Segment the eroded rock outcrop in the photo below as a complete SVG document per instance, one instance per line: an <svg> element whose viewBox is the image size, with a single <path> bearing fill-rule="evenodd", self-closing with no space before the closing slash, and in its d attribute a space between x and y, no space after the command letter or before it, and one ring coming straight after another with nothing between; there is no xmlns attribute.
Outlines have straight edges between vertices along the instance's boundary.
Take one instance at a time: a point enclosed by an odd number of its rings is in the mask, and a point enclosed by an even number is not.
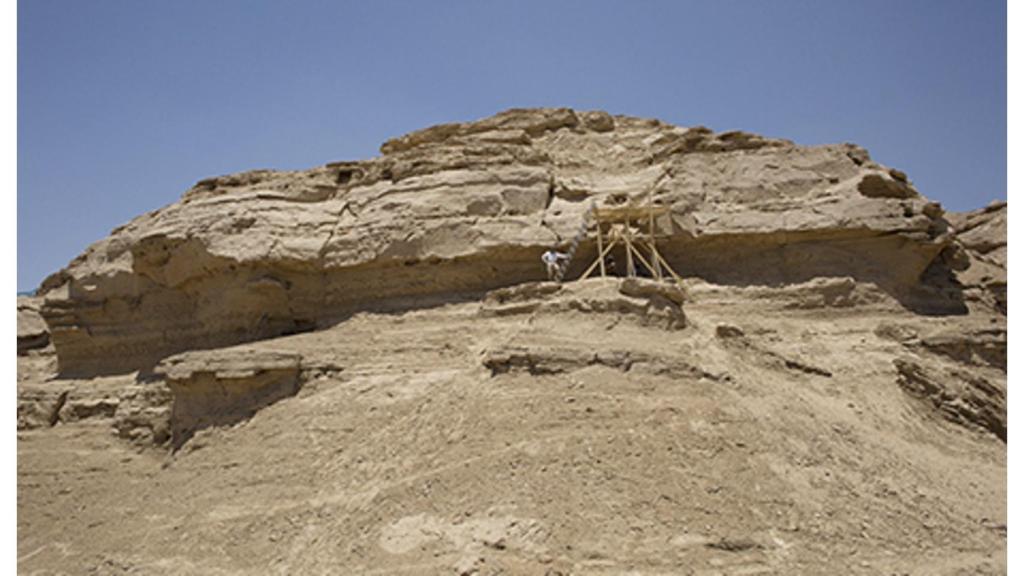
<svg viewBox="0 0 1024 576"><path fill-rule="evenodd" d="M968 212L950 214L949 219L956 231L959 241L970 250L982 256L989 262L1005 268L1007 263L1007 206L1006 202L994 202L984 208Z"/></svg>
<svg viewBox="0 0 1024 576"><path fill-rule="evenodd" d="M671 330L678 330L686 327L686 318L682 307L685 297L684 289L674 284L668 284L640 278L608 278L589 280L583 283L568 285L551 282L527 283L508 288L494 290L485 295L480 312L482 316L506 316L529 313L553 313L575 311L590 314L609 314L617 318L627 318L643 326L653 326Z"/></svg>
<svg viewBox="0 0 1024 576"><path fill-rule="evenodd" d="M55 425L60 419L60 412L66 402L68 394L66 387L47 387L35 386L31 387L22 385L18 389L17 426L19 430L30 429Z"/></svg>
<svg viewBox="0 0 1024 576"><path fill-rule="evenodd" d="M157 372L164 377L173 395L170 423L171 440L175 448L179 448L198 430L216 425L228 425L246 419L258 410L283 398L297 394L300 384L301 356L295 353L250 349L246 348L234 351L191 352L170 357L157 366Z"/></svg>
<svg viewBox="0 0 1024 576"><path fill-rule="evenodd" d="M936 354L964 366L994 367L1005 373L1007 369L1007 328L1000 324L979 325L965 322L958 326L937 328L922 330L912 324L903 324L886 322L876 328L874 332L877 336L898 342L918 353Z"/></svg>
<svg viewBox="0 0 1024 576"><path fill-rule="evenodd" d="M47 347L50 341L48 327L39 313L41 301L37 298L19 296L17 303L17 336L18 354L22 355L34 350Z"/></svg>
<svg viewBox="0 0 1024 576"><path fill-rule="evenodd" d="M224 573L370 573L382 566L396 573L626 573L639 567L650 572L832 573L849 565L865 574L942 573L946 566L970 574L1002 574L1006 545L1006 427L1005 316L972 305L968 315L915 314L875 283L837 275L784 285L729 285L688 278L679 285L641 279L595 278L569 283L527 282L491 291L481 298L396 312L360 311L330 327L239 345L170 356L153 371L81 379L55 378L43 353L19 356L19 421L38 420L18 431L19 549L23 571L51 573L79 565L84 572L164 573L170 558ZM67 548L47 554L56 533Z"/></svg>
<svg viewBox="0 0 1024 576"><path fill-rule="evenodd" d="M1003 202L994 202L987 207L970 212L950 214L949 219L957 234L957 241L966 248L964 252L965 264L957 275L958 279L964 286L965 299L989 307L993 307L1005 314L1007 310L1007 285L1006 281L1007 255L1007 204Z"/></svg>
<svg viewBox="0 0 1024 576"><path fill-rule="evenodd" d="M1007 437L1006 385L1005 381L989 379L980 374L960 369L944 369L936 367L927 367L911 358L901 357L893 361L898 373L897 382L903 390L943 418L962 425L987 430L1005 442Z"/></svg>
<svg viewBox="0 0 1024 576"><path fill-rule="evenodd" d="M293 172L257 171L203 180L185 193L180 202L142 216L117 229L43 283L45 317L64 375L126 372L151 366L166 356L188 349L209 348L323 327L364 309L401 308L451 300L544 277L538 258L543 249L567 243L590 202L615 203L652 191L654 202L672 207L657 223L666 258L683 276L739 286L775 286L826 277L870 282L908 308L925 313L965 312L961 289L950 271L959 262L951 228L939 207L919 194L904 174L873 162L862 148L847 144L809 147L741 132L715 133L705 127L677 127L657 121L564 109L511 110L480 121L436 126L385 142L381 157ZM594 255L596 247L585 241L567 278L573 278Z"/></svg>

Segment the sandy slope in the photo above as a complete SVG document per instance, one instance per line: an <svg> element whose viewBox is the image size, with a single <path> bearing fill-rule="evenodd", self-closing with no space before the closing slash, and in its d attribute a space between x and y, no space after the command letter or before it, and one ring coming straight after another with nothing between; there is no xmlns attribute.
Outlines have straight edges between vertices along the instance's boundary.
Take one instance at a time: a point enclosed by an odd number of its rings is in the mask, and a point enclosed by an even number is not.
<svg viewBox="0 0 1024 576"><path fill-rule="evenodd" d="M71 391L64 408L80 415L18 431L18 566L22 574L997 574L1006 572L1006 445L971 405L971 385L1006 390L1005 367L991 361L985 330L1005 331L1005 316L926 317L912 314L871 286L817 282L775 290L690 284L685 329L642 300L623 296L616 280L593 280L550 292L531 284L497 297L405 312L357 314L330 328L216 351L235 360L256 349L298 354L303 366L299 392L231 425L202 428L177 451L116 436L119 412L95 408L127 387L163 385L146 374L44 383L54 364L43 355L19 357L20 392L64 386ZM929 395L898 369L896 359L922 366L939 395ZM953 345L942 345L950 331L961 336Z"/></svg>

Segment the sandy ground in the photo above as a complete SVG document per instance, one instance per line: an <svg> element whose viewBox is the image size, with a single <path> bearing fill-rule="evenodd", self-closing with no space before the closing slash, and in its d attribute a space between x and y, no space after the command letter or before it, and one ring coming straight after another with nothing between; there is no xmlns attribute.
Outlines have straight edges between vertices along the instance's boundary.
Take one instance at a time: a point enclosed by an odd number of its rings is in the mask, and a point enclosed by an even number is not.
<svg viewBox="0 0 1024 576"><path fill-rule="evenodd" d="M625 313L579 310L486 315L477 301L397 314L360 314L330 329L252 344L332 361L343 369L310 378L298 393L233 426L202 430L176 453L119 439L103 415L18 432L18 565L20 574L915 574L1004 574L1006 570L1006 445L986 430L955 424L898 386L894 358L907 355L931 366L957 366L948 358L917 351L875 333L880 325L893 322L922 327L1006 321L973 317L922 318L886 304L800 309L752 299L740 293L707 293L684 306L689 326L681 331L646 325ZM45 386L46 358L19 358L19 385ZM525 368L492 362L510 350L530 357ZM1005 371L970 365L970 373L1005 382ZM116 386L123 378L77 382L80 387Z"/></svg>

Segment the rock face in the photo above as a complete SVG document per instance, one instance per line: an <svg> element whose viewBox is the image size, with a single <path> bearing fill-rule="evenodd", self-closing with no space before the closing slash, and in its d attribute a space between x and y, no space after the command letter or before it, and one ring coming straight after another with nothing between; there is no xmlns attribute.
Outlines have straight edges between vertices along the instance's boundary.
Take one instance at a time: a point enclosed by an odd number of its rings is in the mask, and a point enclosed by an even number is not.
<svg viewBox="0 0 1024 576"><path fill-rule="evenodd" d="M242 350L233 354L193 352L170 357L157 366L157 371L164 376L174 397L171 419L171 439L175 448L179 448L198 430L215 425L229 425L249 417L259 409L285 397L295 395L299 390L300 357L296 354L251 350Z"/></svg>
<svg viewBox="0 0 1024 576"><path fill-rule="evenodd" d="M1007 264L1007 204L1003 202L994 202L988 206L971 212L950 214L949 219L953 226L961 243L975 254L986 261L1005 269Z"/></svg>
<svg viewBox="0 0 1024 576"><path fill-rule="evenodd" d="M19 301L18 410L18 568L25 573L408 574L1006 574L1007 416L1006 205L951 215L918 194L904 173L877 165L856 145L806 147L744 133L669 126L656 121L562 110L514 110L477 122L436 126L386 142L379 158L290 173L258 171L201 181L176 204L133 220L44 282L41 326L32 301ZM564 283L545 281L539 253L569 243L590 205L617 205L647 194L670 210L656 221L662 252L684 279L678 282L613 277L576 280L596 250L584 241Z"/></svg>
<svg viewBox="0 0 1024 576"><path fill-rule="evenodd" d="M480 121L436 126L385 142L377 159L340 162L301 172L254 171L200 181L176 203L138 218L112 232L42 284L42 315L48 323L62 375L89 375L147 369L169 355L189 349L210 348L324 327L365 309L398 309L477 296L488 290L543 278L539 255L546 248L567 244L590 203L616 204L651 192L654 202L672 208L657 224L666 258L682 276L733 286L776 286L822 278L846 278L872 284L910 310L927 313L965 312L967 304L953 272L967 263L941 208L920 195L903 173L874 163L863 149L849 144L809 147L741 132L714 133L704 127L677 127L657 121L564 109L511 110ZM595 246L585 241L567 277L572 279L595 254Z"/></svg>
<svg viewBox="0 0 1024 576"><path fill-rule="evenodd" d="M979 303L983 306L997 309L1006 315L1007 309L1006 277L1007 261L1007 206L1005 202L995 202L984 208L969 212L951 214L949 218L957 234L957 241L965 247L963 270L956 275L963 286L964 299Z"/></svg>
<svg viewBox="0 0 1024 576"><path fill-rule="evenodd" d="M505 316L529 313L549 314L561 312L578 311L587 314L608 314L617 319L628 318L644 326L654 325L669 330L678 330L686 327L686 319L682 307L686 295L681 287L638 278L604 279L580 286L570 286L553 283L530 283L489 292L485 297L481 311L482 316Z"/></svg>
<svg viewBox="0 0 1024 576"><path fill-rule="evenodd" d="M880 287L842 277L779 286L735 286L688 279L683 288L642 279L594 278L576 283L529 282L488 292L479 299L403 311L359 312L326 329L168 357L153 373L19 382L19 414L43 421L19 431L18 568L26 573L537 574L1006 574L1006 319L997 312L936 316L910 312ZM58 541L60 554L44 553Z"/></svg>
<svg viewBox="0 0 1024 576"><path fill-rule="evenodd" d="M943 417L960 424L986 429L1005 441L1007 433L1006 410L1006 394L1005 383L993 383L983 377L969 374L961 370L955 371L945 376L937 375L913 360L898 358L894 363L899 373L898 383L907 393L928 403Z"/></svg>
<svg viewBox="0 0 1024 576"><path fill-rule="evenodd" d="M17 336L18 354L22 355L34 350L46 347L50 341L49 332L46 324L38 312L41 302L38 298L19 296L17 307Z"/></svg>

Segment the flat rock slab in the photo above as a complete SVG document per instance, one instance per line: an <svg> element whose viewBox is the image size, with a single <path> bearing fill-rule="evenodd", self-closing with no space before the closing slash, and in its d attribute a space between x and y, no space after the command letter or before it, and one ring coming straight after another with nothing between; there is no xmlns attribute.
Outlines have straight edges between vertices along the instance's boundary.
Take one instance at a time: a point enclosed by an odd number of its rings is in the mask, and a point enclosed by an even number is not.
<svg viewBox="0 0 1024 576"><path fill-rule="evenodd" d="M167 359L157 366L156 372L164 376L173 396L173 403L170 416L171 440L174 447L179 449L198 430L212 426L225 426L247 419L264 407L297 393L301 384L300 377L301 356L297 353L281 352L244 348L183 353Z"/></svg>

